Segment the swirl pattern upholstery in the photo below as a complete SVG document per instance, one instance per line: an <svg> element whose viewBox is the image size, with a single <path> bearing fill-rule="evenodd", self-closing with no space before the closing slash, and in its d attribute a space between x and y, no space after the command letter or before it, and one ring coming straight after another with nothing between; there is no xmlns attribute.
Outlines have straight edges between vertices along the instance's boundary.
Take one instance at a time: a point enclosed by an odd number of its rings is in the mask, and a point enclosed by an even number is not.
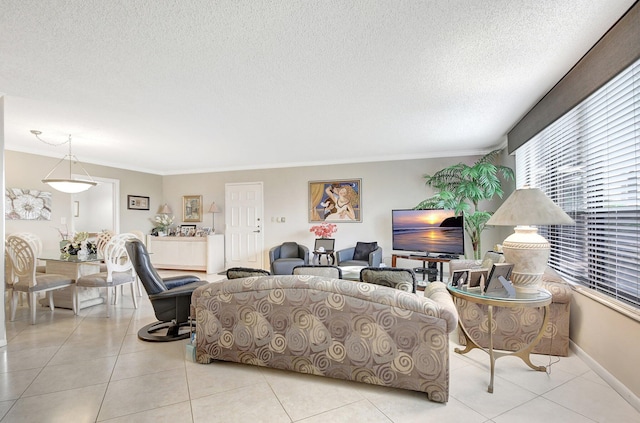
<svg viewBox="0 0 640 423"><path fill-rule="evenodd" d="M552 269L547 267L543 276L542 287L552 293L549 322L541 340L533 349L532 353L560 356L567 356L569 349L570 306L572 294L570 286ZM529 344L537 335L544 317L542 309L521 307L511 308L495 307L494 312L495 328L493 334L493 340L494 348L510 351L516 351ZM487 307L457 298L456 302L461 323L475 342L482 347L488 348L489 344ZM454 270L458 270L481 267L468 260L451 260L450 265L450 275ZM459 343L465 344L464 336L460 332Z"/></svg>
<svg viewBox="0 0 640 423"><path fill-rule="evenodd" d="M416 281L415 272L410 269L394 268L364 267L360 273L360 281L379 285L386 286L404 291L415 293L416 291Z"/></svg>
<svg viewBox="0 0 640 423"><path fill-rule="evenodd" d="M221 281L198 288L193 294L192 302L195 306L196 328L196 356L199 363L208 364L214 359L288 370L303 373L425 392L432 401L447 402L449 394L449 335L457 326L457 312L445 285L439 282L431 284L424 297L377 285L308 275L274 275Z"/></svg>

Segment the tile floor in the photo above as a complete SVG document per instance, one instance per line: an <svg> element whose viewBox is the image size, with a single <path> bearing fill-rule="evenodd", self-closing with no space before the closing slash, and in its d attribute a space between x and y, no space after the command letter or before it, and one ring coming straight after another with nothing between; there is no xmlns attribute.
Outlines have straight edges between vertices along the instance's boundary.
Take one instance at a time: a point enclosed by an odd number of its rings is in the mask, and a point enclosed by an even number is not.
<svg viewBox="0 0 640 423"><path fill-rule="evenodd" d="M452 352L450 367L450 399L447 405L429 402L424 394L250 366L219 362L206 365L195 364L185 359L185 342L151 343L139 341L136 335L139 328L155 320L150 302L142 298L140 308L134 310L127 292L108 320L103 305L85 309L76 317L68 310L39 308L37 326L29 325L27 306L22 307L15 322L10 322L7 306L8 345L0 349L0 422L218 422L349 422L535 422L640 422L640 414L574 355L558 360L548 374L532 371L516 357L498 359L494 394L488 394L489 368L486 353L476 350L463 357ZM534 364L549 364L548 356L533 356Z"/></svg>

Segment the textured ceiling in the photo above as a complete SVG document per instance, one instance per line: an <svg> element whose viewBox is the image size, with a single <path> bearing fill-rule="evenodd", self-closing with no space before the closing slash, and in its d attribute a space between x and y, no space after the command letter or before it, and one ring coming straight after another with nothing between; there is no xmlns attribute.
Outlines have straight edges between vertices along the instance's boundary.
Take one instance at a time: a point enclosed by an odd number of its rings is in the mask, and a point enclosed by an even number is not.
<svg viewBox="0 0 640 423"><path fill-rule="evenodd" d="M41 1L34 0L0 0L0 93L5 95L5 149L62 157L67 148L44 145L28 132L37 128L48 141L63 141L72 133L74 153L82 161L162 174L431 157L479 153L504 144L508 130L546 93L631 6L635 0L397 0L237 1L95 0Z"/></svg>

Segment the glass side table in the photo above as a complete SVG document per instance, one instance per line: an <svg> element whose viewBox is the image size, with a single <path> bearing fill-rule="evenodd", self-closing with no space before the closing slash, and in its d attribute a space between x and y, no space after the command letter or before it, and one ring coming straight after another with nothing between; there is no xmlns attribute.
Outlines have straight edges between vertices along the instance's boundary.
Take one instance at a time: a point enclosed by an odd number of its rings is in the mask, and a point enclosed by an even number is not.
<svg viewBox="0 0 640 423"><path fill-rule="evenodd" d="M543 336L549 317L549 306L552 301L552 294L544 289L540 289L534 294L528 294L524 296L509 297L485 294L478 290L468 290L448 284L447 288L453 297L465 300L474 303L487 306L489 348L483 348L476 343L465 329L460 318L458 324L463 333L466 343L466 349L454 348L455 353L464 354L475 348L483 350L489 354L491 374L488 392L493 393L495 362L498 358L511 355L519 357L532 369L538 371L546 371L546 366L534 366L530 360L530 353ZM511 352L503 351L494 351L493 346L493 307L527 307L544 308L544 318L538 334L533 341L519 350Z"/></svg>

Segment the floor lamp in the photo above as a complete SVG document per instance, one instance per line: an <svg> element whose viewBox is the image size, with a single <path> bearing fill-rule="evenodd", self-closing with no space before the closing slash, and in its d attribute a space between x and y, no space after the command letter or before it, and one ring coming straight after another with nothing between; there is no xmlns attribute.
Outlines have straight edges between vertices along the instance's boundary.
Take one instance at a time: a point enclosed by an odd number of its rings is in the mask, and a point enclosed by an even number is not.
<svg viewBox="0 0 640 423"><path fill-rule="evenodd" d="M513 284L519 294L526 294L536 293L541 284L542 276L547 265L550 252L550 244L545 238L538 234L538 230L534 225L575 225L573 219L568 215L539 189L535 188L524 187L513 192L488 221L486 225L505 226L515 226L515 232L503 241L503 250L505 262L515 264L511 276Z"/></svg>

